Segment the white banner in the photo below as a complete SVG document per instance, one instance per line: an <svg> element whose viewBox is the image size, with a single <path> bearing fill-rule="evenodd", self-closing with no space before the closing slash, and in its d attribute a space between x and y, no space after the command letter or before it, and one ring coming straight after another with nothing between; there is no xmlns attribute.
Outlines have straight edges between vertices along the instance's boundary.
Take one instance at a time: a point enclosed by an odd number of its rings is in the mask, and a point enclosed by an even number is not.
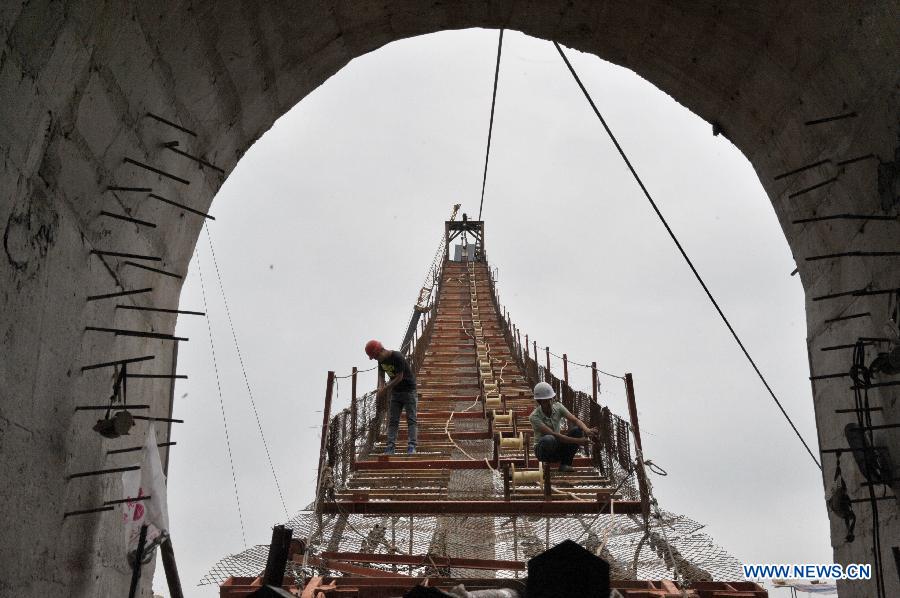
<svg viewBox="0 0 900 598"><path fill-rule="evenodd" d="M154 427L150 424L141 454L140 470L129 471L122 473L124 497L134 499L123 504L124 511L123 516L125 528L128 561L133 564L138 545L141 527L147 525L145 544L142 562L147 564L153 557L155 547L163 542L168 536L168 527L166 479L164 475L157 445L157 439Z"/></svg>

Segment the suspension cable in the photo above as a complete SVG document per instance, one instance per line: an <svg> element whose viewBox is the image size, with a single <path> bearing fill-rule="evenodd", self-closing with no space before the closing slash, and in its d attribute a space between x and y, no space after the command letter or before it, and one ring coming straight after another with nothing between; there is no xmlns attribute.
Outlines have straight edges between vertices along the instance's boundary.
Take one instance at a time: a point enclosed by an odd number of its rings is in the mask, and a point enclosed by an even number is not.
<svg viewBox="0 0 900 598"><path fill-rule="evenodd" d="M270 468L280 500L287 518L289 515L280 485L272 460L268 444L264 434L246 370L227 300L220 271L216 259L209 227L205 227L212 259L215 269L226 315L229 323L243 377L252 409Z"/></svg>
<svg viewBox="0 0 900 598"><path fill-rule="evenodd" d="M554 45L612 142L648 201L714 307L781 412L816 465L821 470L822 466L784 408L720 307L664 217L638 174L592 99L587 90L560 46L556 41Z"/></svg>
<svg viewBox="0 0 900 598"><path fill-rule="evenodd" d="M246 551L247 545L246 536L239 495L227 421L225 411L223 396L216 356L212 330L209 313L199 254L195 251L195 256L200 284L205 316L210 344L210 352L216 379L219 403L223 424L227 454L233 481L233 486L244 547Z"/></svg>
<svg viewBox="0 0 900 598"><path fill-rule="evenodd" d="M500 64L504 29L500 28L495 69L489 127L483 178L481 197L479 208L478 218L479 222L481 219L486 183L491 142L496 100Z"/></svg>

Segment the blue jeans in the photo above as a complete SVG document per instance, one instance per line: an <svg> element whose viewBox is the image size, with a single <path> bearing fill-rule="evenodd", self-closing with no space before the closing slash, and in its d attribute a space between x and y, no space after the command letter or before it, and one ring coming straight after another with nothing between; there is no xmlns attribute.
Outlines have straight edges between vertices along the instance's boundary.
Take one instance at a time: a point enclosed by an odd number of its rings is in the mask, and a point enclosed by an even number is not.
<svg viewBox="0 0 900 598"><path fill-rule="evenodd" d="M540 437L534 447L535 455L539 461L552 462L559 461L561 465L571 465L575 455L580 445L564 443L549 433ZM574 438L580 438L585 435L579 426L567 431L565 435Z"/></svg>
<svg viewBox="0 0 900 598"><path fill-rule="evenodd" d="M417 421L416 417L417 405L417 393L414 391L410 392L402 393L393 392L389 401L389 415L387 435L387 450L394 451L400 418L401 410L405 409L408 427L408 448L415 448L417 444Z"/></svg>

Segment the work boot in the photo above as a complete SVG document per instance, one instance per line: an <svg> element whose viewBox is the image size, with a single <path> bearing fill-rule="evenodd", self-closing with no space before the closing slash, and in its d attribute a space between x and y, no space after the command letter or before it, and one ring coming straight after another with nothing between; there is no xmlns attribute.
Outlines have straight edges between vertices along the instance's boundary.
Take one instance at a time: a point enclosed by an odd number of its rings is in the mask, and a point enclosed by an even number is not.
<svg viewBox="0 0 900 598"><path fill-rule="evenodd" d="M574 468L570 465L561 464L559 467L558 471L561 473L565 473L574 471Z"/></svg>

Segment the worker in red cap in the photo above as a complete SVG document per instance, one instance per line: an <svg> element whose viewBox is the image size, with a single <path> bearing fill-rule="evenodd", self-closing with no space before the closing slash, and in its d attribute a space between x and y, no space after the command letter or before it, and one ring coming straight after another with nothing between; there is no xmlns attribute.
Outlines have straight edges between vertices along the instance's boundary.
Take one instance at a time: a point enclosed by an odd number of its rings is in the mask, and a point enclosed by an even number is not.
<svg viewBox="0 0 900 598"><path fill-rule="evenodd" d="M370 360L375 358L378 362L380 371L386 373L389 380L376 394L376 398L381 399L385 396L389 396L389 414L387 436L387 443L384 454L389 455L394 454L401 411L405 409L408 428L408 439L407 454L414 454L417 443L417 421L416 417L417 399L416 379L407 361L400 352L385 349L381 342L372 339L365 345L365 351Z"/></svg>

